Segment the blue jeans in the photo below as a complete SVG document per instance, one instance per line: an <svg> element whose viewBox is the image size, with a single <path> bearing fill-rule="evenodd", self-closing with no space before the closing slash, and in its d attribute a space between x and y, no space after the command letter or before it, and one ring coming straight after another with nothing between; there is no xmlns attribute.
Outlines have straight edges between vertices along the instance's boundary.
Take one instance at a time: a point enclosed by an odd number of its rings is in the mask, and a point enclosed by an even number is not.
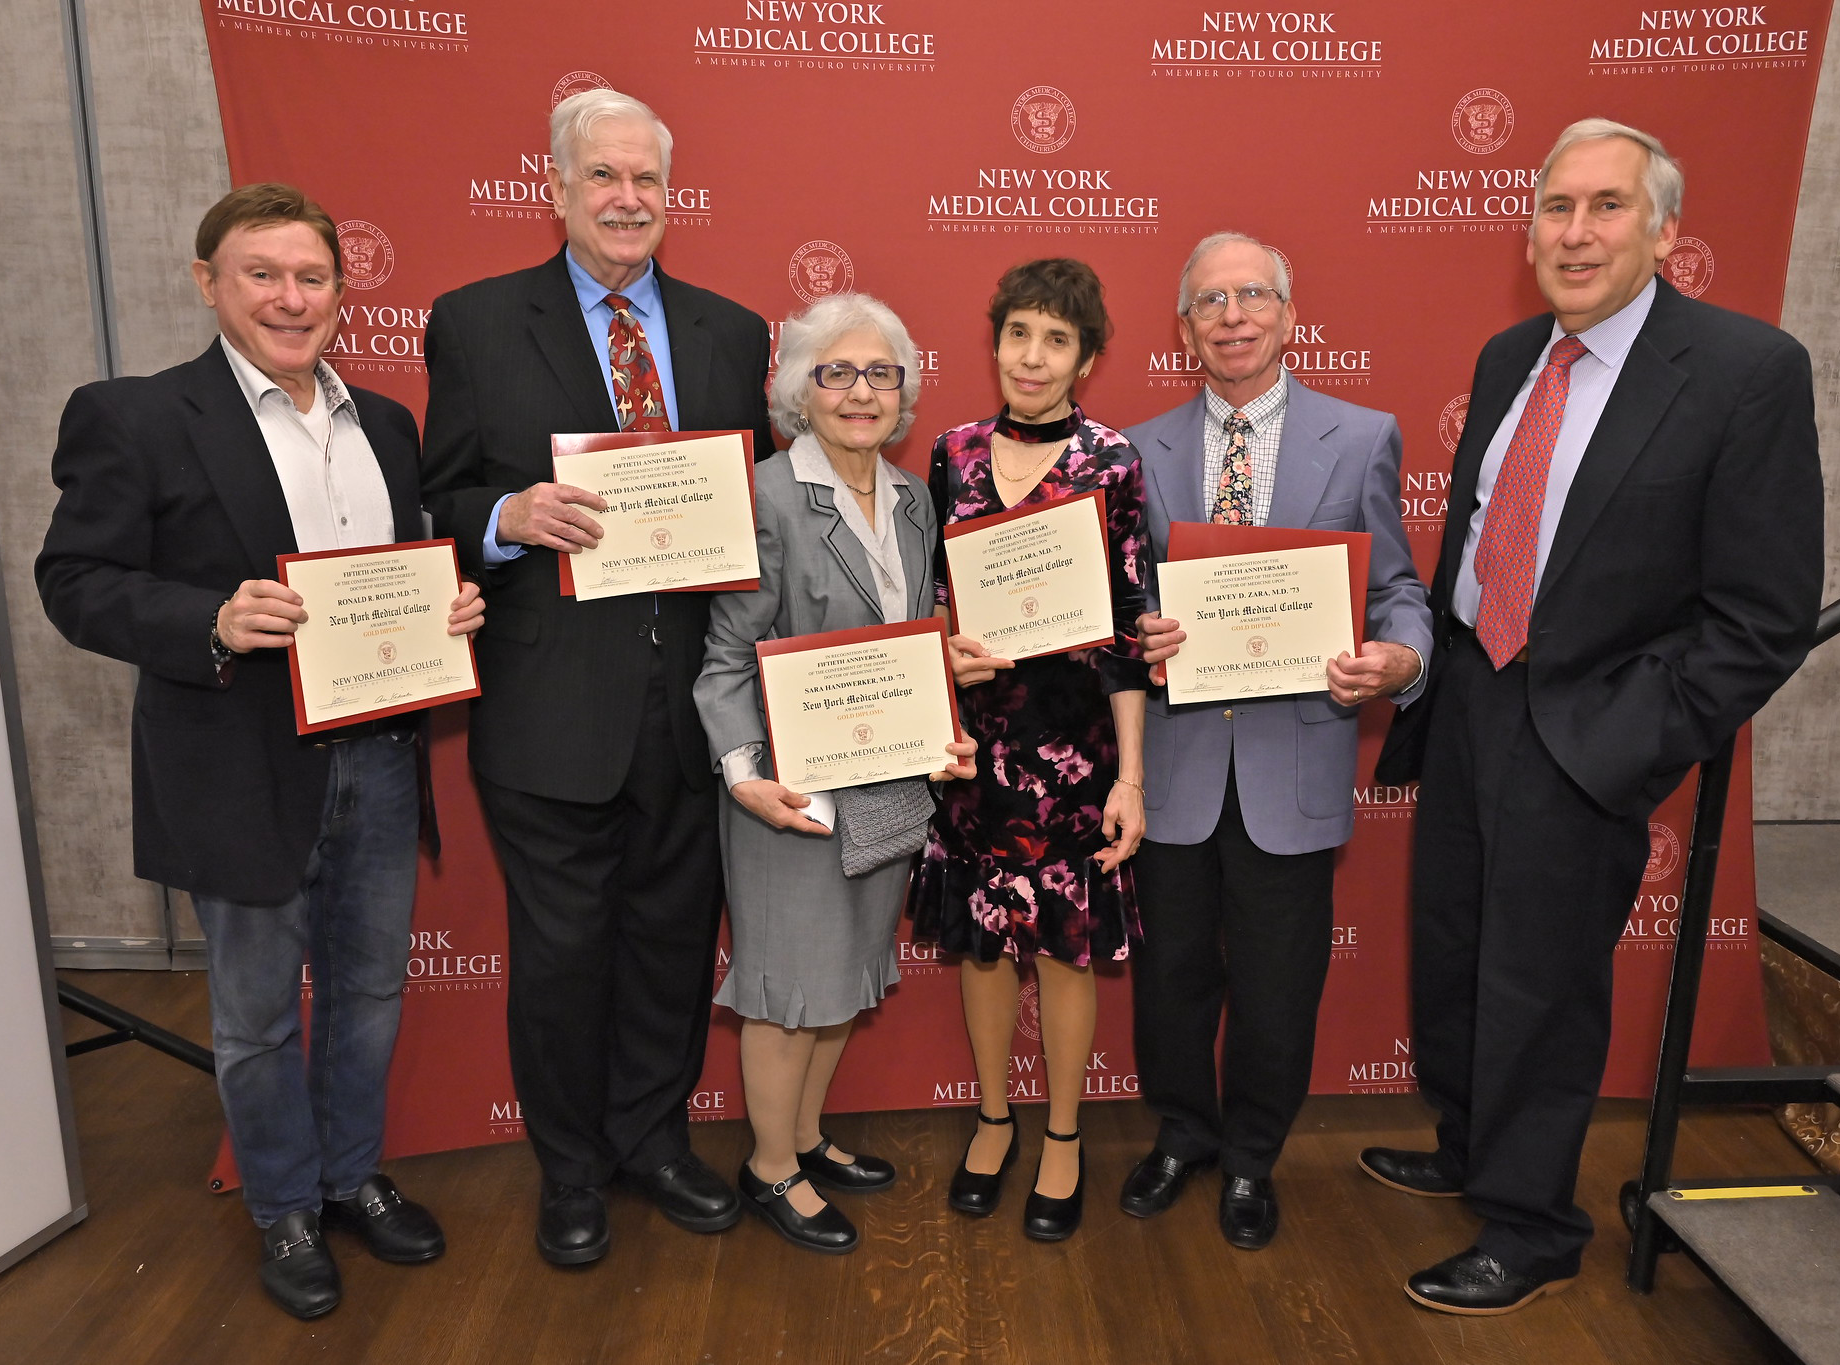
<svg viewBox="0 0 1840 1365"><path fill-rule="evenodd" d="M388 1070L398 1028L416 879L419 806L414 738L386 734L330 745L331 767L320 832L295 895L280 905L253 905L197 895L194 903L206 936L217 1081L248 1208L258 1226L267 1227L290 1211L320 1208L323 1199L348 1199L380 1166ZM302 961L310 964L313 986L310 1045L303 1063L300 999Z"/></svg>

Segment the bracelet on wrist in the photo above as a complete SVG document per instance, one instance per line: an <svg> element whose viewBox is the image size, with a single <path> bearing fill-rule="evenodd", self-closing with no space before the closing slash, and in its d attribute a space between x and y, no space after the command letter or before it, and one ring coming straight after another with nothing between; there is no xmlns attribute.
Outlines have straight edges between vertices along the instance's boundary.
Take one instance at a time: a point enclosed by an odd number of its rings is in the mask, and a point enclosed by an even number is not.
<svg viewBox="0 0 1840 1365"><path fill-rule="evenodd" d="M1121 784L1134 788L1142 794L1145 789L1141 783L1119 777L1114 779L1114 785Z"/></svg>

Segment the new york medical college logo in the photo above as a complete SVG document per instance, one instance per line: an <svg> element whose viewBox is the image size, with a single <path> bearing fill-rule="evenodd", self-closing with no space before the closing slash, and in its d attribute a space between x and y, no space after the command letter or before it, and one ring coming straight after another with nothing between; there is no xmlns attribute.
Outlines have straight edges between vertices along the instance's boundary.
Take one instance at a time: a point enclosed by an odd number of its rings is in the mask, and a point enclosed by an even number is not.
<svg viewBox="0 0 1840 1365"><path fill-rule="evenodd" d="M720 0L712 5L704 0L693 5L691 64L697 67L751 68L796 72L855 71L932 73L935 69L938 45L935 33L909 27L904 12L908 7L895 0Z"/></svg>
<svg viewBox="0 0 1840 1365"><path fill-rule="evenodd" d="M1711 247L1703 240L1689 235L1676 238L1675 246L1662 263L1661 272L1668 282L1688 298L1699 298L1710 286L1714 273L1714 259Z"/></svg>
<svg viewBox="0 0 1840 1365"><path fill-rule="evenodd" d="M1011 128L1018 142L1027 150L1040 154L1050 154L1062 150L1072 139L1077 122L1076 110L1071 100L1062 92L1052 86L1040 85L1023 92L1012 105Z"/></svg>
<svg viewBox="0 0 1840 1365"><path fill-rule="evenodd" d="M816 239L803 244L793 252L788 265L788 279L793 292L808 305L830 295L850 291L855 283L854 265L844 248L830 240Z"/></svg>
<svg viewBox="0 0 1840 1365"><path fill-rule="evenodd" d="M336 225L347 293L339 308L340 328L324 355L344 376L398 372L423 369L422 341L429 310L426 306L402 304L393 300L387 287L397 264L397 253L388 233L375 222L354 217Z"/></svg>
<svg viewBox="0 0 1840 1365"><path fill-rule="evenodd" d="M1470 91L1458 101L1451 114L1451 132L1460 147L1474 155L1489 155L1501 150L1513 132L1515 118L1513 107L1507 96L1498 90L1485 87Z"/></svg>
<svg viewBox="0 0 1840 1365"><path fill-rule="evenodd" d="M207 0L206 13L222 29L344 46L467 52L471 35L468 13L397 0L390 6L332 0Z"/></svg>
<svg viewBox="0 0 1840 1365"><path fill-rule="evenodd" d="M1434 141L1425 129L1426 160L1408 182L1375 187L1382 192L1366 194L1366 232L1371 235L1420 236L1443 234L1524 232L1533 214L1538 166L1480 165L1459 157L1440 166L1437 161L1449 156L1441 136ZM1444 124L1448 135L1464 153L1477 158L1497 157L1512 141L1516 122L1514 107L1507 94L1490 86L1469 90L1454 103Z"/></svg>
<svg viewBox="0 0 1840 1365"><path fill-rule="evenodd" d="M1816 33L1805 25L1813 6L1802 6L1803 14L1792 13L1796 7L1785 3L1654 8L1643 2L1598 9L1603 27L1588 39L1588 73L1593 76L1657 77L1738 71L1790 71L1806 67Z"/></svg>
<svg viewBox="0 0 1840 1365"><path fill-rule="evenodd" d="M1249 11L1205 9L1199 13L1199 26L1176 36L1152 37L1150 56L1152 77L1192 79L1378 79L1382 73L1383 41L1358 20L1351 21L1337 11Z"/></svg>
<svg viewBox="0 0 1840 1365"><path fill-rule="evenodd" d="M388 236L375 224L359 219L351 219L337 225L337 235L344 266L345 283L348 288L359 290L373 289L387 281L395 265L395 252Z"/></svg>

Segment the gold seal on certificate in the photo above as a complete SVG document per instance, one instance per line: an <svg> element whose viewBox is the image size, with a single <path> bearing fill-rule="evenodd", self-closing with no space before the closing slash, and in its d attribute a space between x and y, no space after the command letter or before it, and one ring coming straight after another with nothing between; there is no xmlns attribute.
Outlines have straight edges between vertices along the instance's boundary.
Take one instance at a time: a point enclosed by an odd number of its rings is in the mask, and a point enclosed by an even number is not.
<svg viewBox="0 0 1840 1365"><path fill-rule="evenodd" d="M1093 492L949 524L944 529L949 591L956 631L976 639L997 657L1020 659L1112 644L1114 632L1103 492Z"/></svg>
<svg viewBox="0 0 1840 1365"><path fill-rule="evenodd" d="M604 530L598 547L559 557L562 592L581 600L671 590L739 590L757 588L759 573L755 531L750 432L691 433L643 432L551 436L556 481L594 492L608 503L607 511L590 513Z"/></svg>
<svg viewBox="0 0 1840 1365"><path fill-rule="evenodd" d="M1161 614L1179 622L1188 637L1166 664L1169 700L1176 704L1324 691L1328 687L1325 672L1328 662L1355 647L1351 616L1348 546L1339 543L1254 553L1170 561L1158 566Z"/></svg>
<svg viewBox="0 0 1840 1365"><path fill-rule="evenodd" d="M902 778L925 777L951 762L945 744L960 738L947 656L943 620L929 619L766 641L756 645L762 695L778 782L798 792L811 793Z"/></svg>
<svg viewBox="0 0 1840 1365"><path fill-rule="evenodd" d="M279 580L301 595L308 619L299 626L289 650L298 733L306 734L480 695L470 637L447 634L448 617L461 586L453 540L446 539L366 548L278 556Z"/></svg>

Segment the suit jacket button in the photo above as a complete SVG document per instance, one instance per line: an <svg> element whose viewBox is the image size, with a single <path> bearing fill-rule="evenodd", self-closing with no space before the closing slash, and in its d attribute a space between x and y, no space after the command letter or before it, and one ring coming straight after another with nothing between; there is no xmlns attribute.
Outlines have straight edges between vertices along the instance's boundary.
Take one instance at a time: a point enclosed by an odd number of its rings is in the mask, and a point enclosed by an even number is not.
<svg viewBox="0 0 1840 1365"><path fill-rule="evenodd" d="M1229 719L1233 719L1233 712L1231 708L1223 710L1223 717Z"/></svg>

